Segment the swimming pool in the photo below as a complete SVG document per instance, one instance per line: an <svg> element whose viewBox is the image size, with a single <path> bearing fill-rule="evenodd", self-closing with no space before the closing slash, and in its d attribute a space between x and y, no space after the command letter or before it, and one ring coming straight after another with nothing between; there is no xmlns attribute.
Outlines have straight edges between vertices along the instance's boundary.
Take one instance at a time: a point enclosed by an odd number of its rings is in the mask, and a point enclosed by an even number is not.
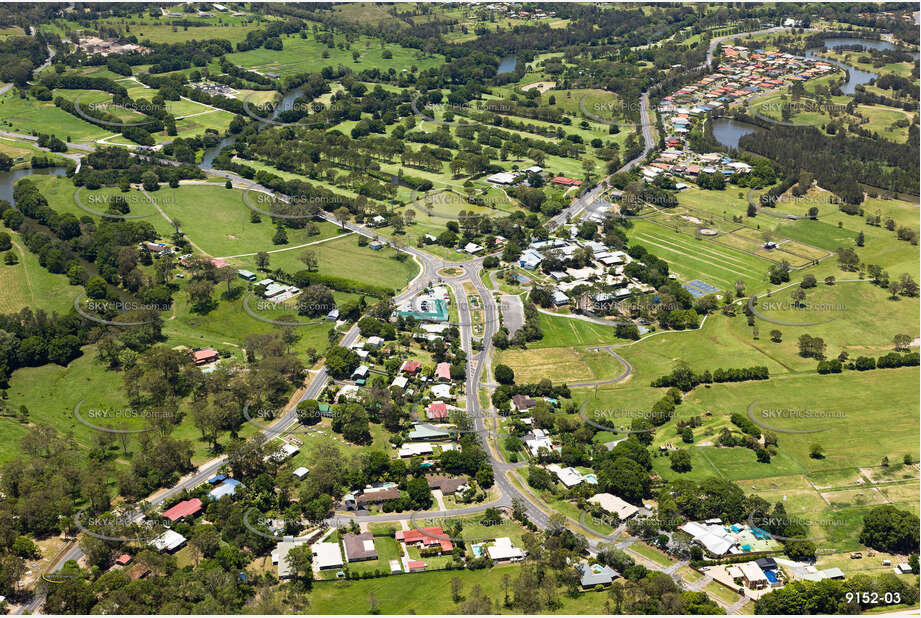
<svg viewBox="0 0 921 618"><path fill-rule="evenodd" d="M597 484L597 478L596 474L592 473L588 474L583 475L583 477L588 483L593 484Z"/></svg>
<svg viewBox="0 0 921 618"><path fill-rule="evenodd" d="M472 552L473 550L474 557L480 557L482 554L482 545L480 544L474 544L471 546Z"/></svg>

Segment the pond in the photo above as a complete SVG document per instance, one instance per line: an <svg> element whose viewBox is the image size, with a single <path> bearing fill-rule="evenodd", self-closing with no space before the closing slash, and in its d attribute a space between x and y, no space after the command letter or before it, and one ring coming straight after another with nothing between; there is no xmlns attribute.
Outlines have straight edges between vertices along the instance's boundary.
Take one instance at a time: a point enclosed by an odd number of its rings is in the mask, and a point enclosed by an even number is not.
<svg viewBox="0 0 921 618"><path fill-rule="evenodd" d="M728 148L738 148L739 140L744 136L756 132L760 128L754 125L729 118L717 118L712 121L712 130L714 138L722 145Z"/></svg>
<svg viewBox="0 0 921 618"><path fill-rule="evenodd" d="M510 73L514 71L516 67L517 63L517 58L514 56L509 56L502 58L497 73L499 74Z"/></svg>

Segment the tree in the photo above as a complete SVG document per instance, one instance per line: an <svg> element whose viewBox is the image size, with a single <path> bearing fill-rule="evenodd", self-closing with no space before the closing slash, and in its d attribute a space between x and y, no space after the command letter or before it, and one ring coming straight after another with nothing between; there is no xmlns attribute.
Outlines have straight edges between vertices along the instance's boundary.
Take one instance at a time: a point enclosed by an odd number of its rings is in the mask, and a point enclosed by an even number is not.
<svg viewBox="0 0 921 618"><path fill-rule="evenodd" d="M908 351L912 338L910 335L902 334L896 334L893 338L894 347L896 351Z"/></svg>
<svg viewBox="0 0 921 618"><path fill-rule="evenodd" d="M270 257L268 253L264 251L261 251L256 254L255 259L256 265L259 270L264 271L268 268L270 261Z"/></svg>
<svg viewBox="0 0 921 618"><path fill-rule="evenodd" d="M462 599L461 595L462 585L462 580L456 576L451 579L451 584L452 598L456 604L458 602Z"/></svg>
<svg viewBox="0 0 921 618"><path fill-rule="evenodd" d="M869 513L864 515L864 526L859 537L860 543L877 550L891 553L902 554L917 553L919 544L919 518L911 512L900 510L891 505L883 505L872 509Z"/></svg>
<svg viewBox="0 0 921 618"><path fill-rule="evenodd" d="M157 191L159 188L159 181L157 175L153 172L148 171L141 175L141 179L144 190L149 191Z"/></svg>
<svg viewBox="0 0 921 618"><path fill-rule="evenodd" d="M318 259L315 251L311 250L305 250L299 257L299 259L305 266L308 272L315 272L318 268Z"/></svg>
<svg viewBox="0 0 921 618"><path fill-rule="evenodd" d="M679 449L671 452L669 456L671 468L677 472L689 472L692 468L690 452L685 449Z"/></svg>
<svg viewBox="0 0 921 618"><path fill-rule="evenodd" d="M824 451L823 447L819 444L816 443L811 445L810 450L810 457L814 459L820 459L824 458Z"/></svg>
<svg viewBox="0 0 921 618"><path fill-rule="evenodd" d="M514 383L514 370L510 367L504 364L498 364L494 370L494 375L498 383L505 385L510 385Z"/></svg>
<svg viewBox="0 0 921 618"><path fill-rule="evenodd" d="M278 245L283 245L288 243L288 239L286 231L283 226L279 225L277 228L272 240L273 244Z"/></svg>
<svg viewBox="0 0 921 618"><path fill-rule="evenodd" d="M774 329L770 331L770 335L771 341L776 343L780 343L782 338L782 333L779 329Z"/></svg>

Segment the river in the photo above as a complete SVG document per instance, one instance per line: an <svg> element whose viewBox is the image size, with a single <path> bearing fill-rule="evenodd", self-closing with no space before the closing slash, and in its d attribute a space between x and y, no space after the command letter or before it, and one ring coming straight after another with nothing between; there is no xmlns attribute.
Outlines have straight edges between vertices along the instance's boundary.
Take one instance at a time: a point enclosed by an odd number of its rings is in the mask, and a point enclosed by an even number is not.
<svg viewBox="0 0 921 618"><path fill-rule="evenodd" d="M50 168L28 169L23 169L6 172L0 172L0 200L6 200L13 204L13 189L16 182L21 179L33 175L48 175L65 176L67 173L67 168L61 167L48 167Z"/></svg>

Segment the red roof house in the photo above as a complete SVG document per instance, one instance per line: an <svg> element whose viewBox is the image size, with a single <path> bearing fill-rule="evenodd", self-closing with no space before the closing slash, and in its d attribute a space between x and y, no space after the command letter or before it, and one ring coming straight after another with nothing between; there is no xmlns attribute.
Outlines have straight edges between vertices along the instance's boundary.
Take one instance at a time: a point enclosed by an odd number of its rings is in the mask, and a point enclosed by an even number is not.
<svg viewBox="0 0 921 618"><path fill-rule="evenodd" d="M130 563L132 559L132 556L128 554L123 554L117 558L115 562L120 565L124 566Z"/></svg>
<svg viewBox="0 0 921 618"><path fill-rule="evenodd" d="M196 365L201 365L216 361L219 357L218 352L212 348L200 348L191 350L193 360Z"/></svg>
<svg viewBox="0 0 921 618"><path fill-rule="evenodd" d="M427 409L427 415L430 420L442 420L448 418L448 412L447 405L443 402L432 402Z"/></svg>
<svg viewBox="0 0 921 618"><path fill-rule="evenodd" d="M400 369L401 372L405 372L410 374L414 374L418 372L421 368L422 364L418 361L404 361Z"/></svg>
<svg viewBox="0 0 921 618"><path fill-rule="evenodd" d="M450 369L450 364L446 362L442 362L437 364L435 371L435 377L440 380L449 381L451 380Z"/></svg>
<svg viewBox="0 0 921 618"><path fill-rule="evenodd" d="M453 544L446 537L441 526L418 529L400 530L395 532L395 536L396 540L405 542L407 544L420 544L424 547L430 547L440 545L442 553L453 551Z"/></svg>
<svg viewBox="0 0 921 618"><path fill-rule="evenodd" d="M174 522L196 514L202 510L202 504L201 500L197 498L193 498L179 503L162 513L164 517Z"/></svg>

